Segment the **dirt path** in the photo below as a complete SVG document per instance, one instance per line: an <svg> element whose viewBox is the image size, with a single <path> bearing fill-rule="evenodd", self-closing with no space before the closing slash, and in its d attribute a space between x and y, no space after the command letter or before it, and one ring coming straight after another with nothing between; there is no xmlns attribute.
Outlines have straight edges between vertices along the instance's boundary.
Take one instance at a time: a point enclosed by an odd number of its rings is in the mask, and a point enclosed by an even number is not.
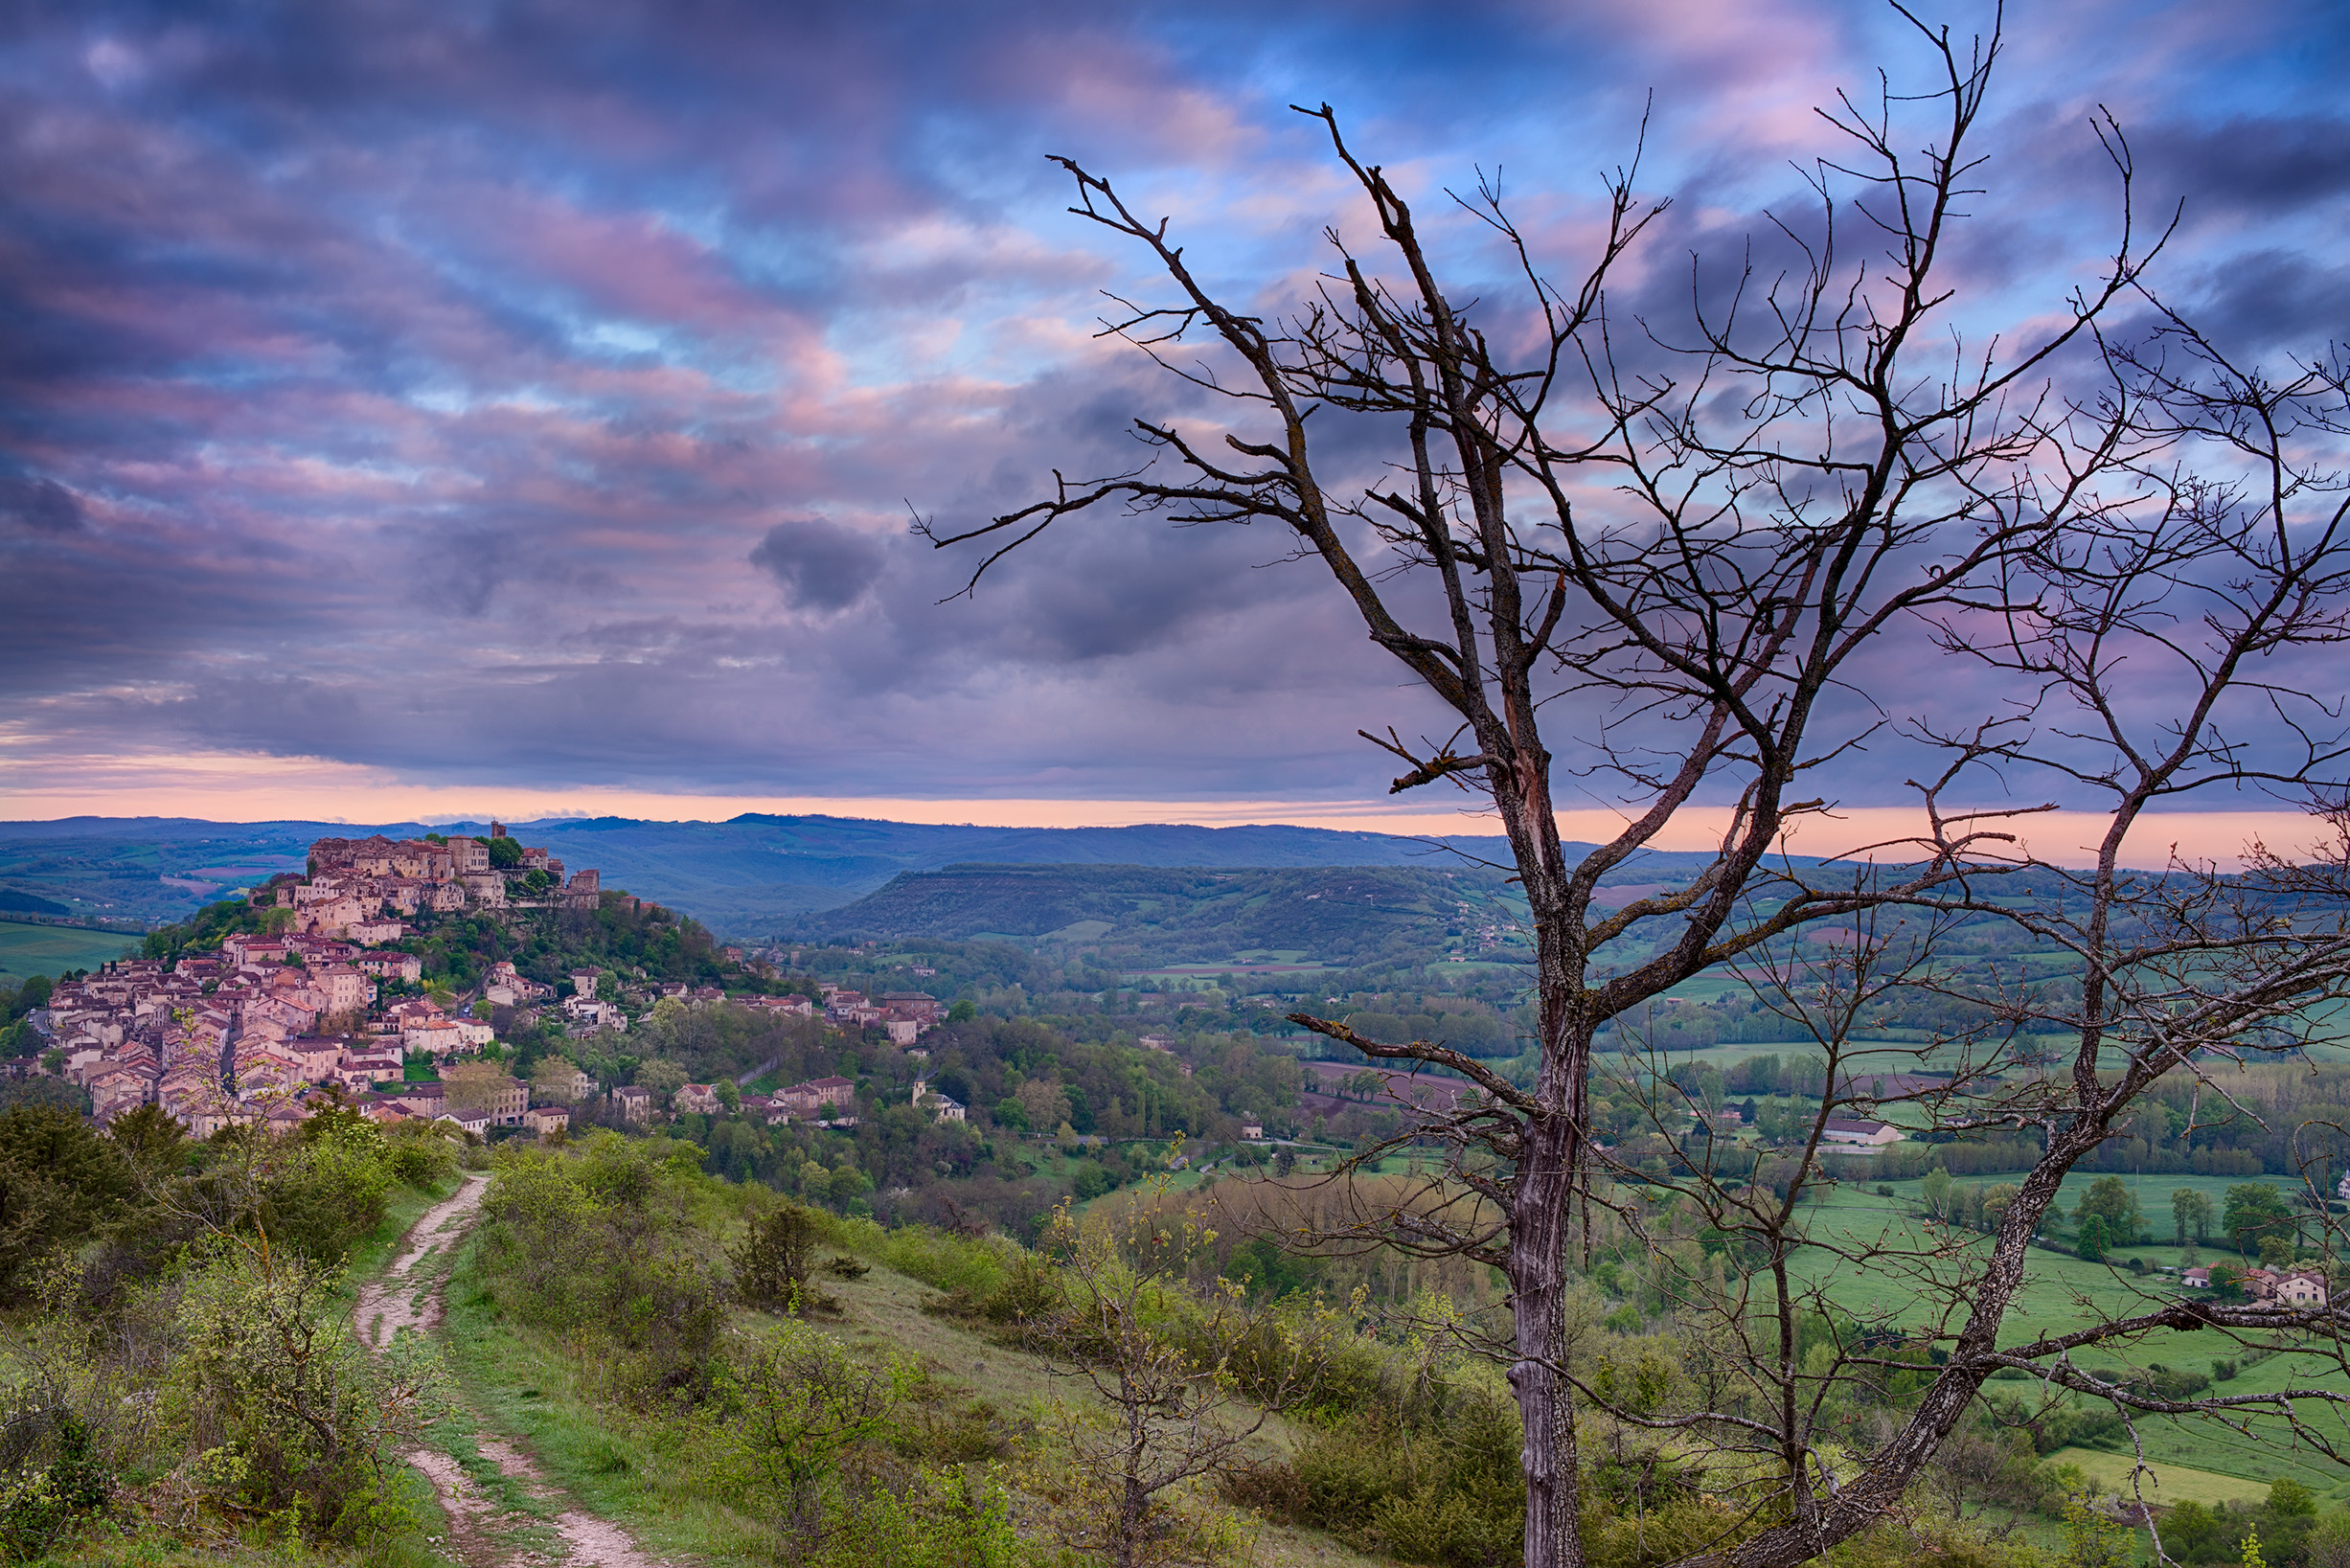
<svg viewBox="0 0 2350 1568"><path fill-rule="evenodd" d="M402 1239L401 1250L379 1277L361 1286L354 1322L362 1340L375 1350L389 1346L402 1329L424 1334L438 1328L441 1315L441 1284L455 1247L470 1225L490 1181L479 1172L466 1175L456 1193L422 1215Z"/></svg>
<svg viewBox="0 0 2350 1568"><path fill-rule="evenodd" d="M448 1552L470 1568L531 1568L561 1562L565 1568L665 1568L665 1560L647 1554L617 1525L576 1509L559 1509L564 1498L528 1456L499 1437L479 1436L475 1449L535 1503L559 1510L552 1518L512 1508L495 1488L484 1488L450 1455L420 1448L405 1458L430 1480L449 1523ZM467 1175L459 1191L422 1216L403 1239L399 1253L379 1278L361 1286L354 1321L362 1341L376 1349L389 1346L402 1329L426 1335L439 1329L448 1266L455 1249L472 1223L489 1183L486 1175Z"/></svg>
<svg viewBox="0 0 2350 1568"><path fill-rule="evenodd" d="M481 1488L452 1457L435 1450L418 1450L407 1458L430 1479L449 1521L448 1552L470 1568L536 1568L559 1562L566 1568L667 1568L666 1560L645 1554L619 1526L574 1509L561 1510L550 1519L511 1508L494 1490ZM562 1500L527 1457L498 1438L478 1438L476 1449L536 1503L549 1506Z"/></svg>

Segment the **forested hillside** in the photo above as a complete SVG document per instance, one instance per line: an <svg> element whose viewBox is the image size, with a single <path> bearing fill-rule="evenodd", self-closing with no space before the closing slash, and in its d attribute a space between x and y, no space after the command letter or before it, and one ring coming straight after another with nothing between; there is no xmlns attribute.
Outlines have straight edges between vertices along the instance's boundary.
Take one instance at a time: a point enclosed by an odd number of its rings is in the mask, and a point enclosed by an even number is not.
<svg viewBox="0 0 2350 1568"><path fill-rule="evenodd" d="M1525 950L1517 934L1522 906L1511 903L1499 874L1461 869L1173 870L1139 867L957 865L941 871L902 874L874 895L810 920L810 928L842 941L865 938L956 940L991 936L1023 940L1048 952L1081 953L1107 968L1310 955L1335 965L1456 951Z"/></svg>

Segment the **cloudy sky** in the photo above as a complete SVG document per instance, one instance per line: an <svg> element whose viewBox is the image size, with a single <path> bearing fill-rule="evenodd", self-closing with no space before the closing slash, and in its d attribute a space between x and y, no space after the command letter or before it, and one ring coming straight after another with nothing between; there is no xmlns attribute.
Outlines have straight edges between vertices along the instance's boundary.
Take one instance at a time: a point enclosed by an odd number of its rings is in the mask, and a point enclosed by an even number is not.
<svg viewBox="0 0 2350 1568"><path fill-rule="evenodd" d="M1425 198L1497 166L1529 227L1568 265L1654 93L1645 183L1675 201L1637 274L1657 279L1725 248L1801 190L1791 166L1830 148L1812 107L1889 69L1896 86L1923 84L1927 58L1882 6L1790 0L1504 4L819 6L721 0L118 5L8 7L0 76L0 816L160 811L225 817L582 809L708 817L764 803L979 821L1346 820L1373 807L1391 770L1354 732L1427 716L1317 574L1264 534L1111 520L1067 534L950 603L958 567L906 534L909 511L959 523L1034 499L1056 465L1077 474L1124 463L1129 419L1190 409L1133 352L1093 339L1100 291L1141 287L1137 260L1073 217L1047 152L1075 154L1174 220L1199 266L1238 296L1278 304L1324 262L1323 225L1361 226L1312 125L1285 105L1329 101L1364 148ZM2350 14L2331 4L2080 4L2018 9L1988 124L1986 185L1961 252L1969 319L1993 327L2046 312L2110 245L2113 193L2088 122L2102 103L2130 128L2150 209L2187 204L2161 284L2244 344L2273 354L2344 333ZM1472 286L1494 259L1459 227L1444 231Z"/></svg>

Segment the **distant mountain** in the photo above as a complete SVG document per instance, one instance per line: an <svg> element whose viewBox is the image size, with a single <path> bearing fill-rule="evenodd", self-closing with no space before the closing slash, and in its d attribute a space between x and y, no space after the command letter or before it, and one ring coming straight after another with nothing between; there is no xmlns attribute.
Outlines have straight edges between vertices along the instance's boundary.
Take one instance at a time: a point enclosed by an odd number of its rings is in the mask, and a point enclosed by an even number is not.
<svg viewBox="0 0 2350 1568"><path fill-rule="evenodd" d="M1250 867L1462 864L1430 841L1385 834L1275 826L1216 829L1178 825L1071 829L939 826L819 816L744 815L723 823L561 818L507 825L530 843L545 845L572 868L598 867L605 882L682 910L727 935L762 937L800 915L843 904L879 888L897 875L960 863ZM0 876L25 895L69 907L74 914L149 921L177 919L222 893L302 866L308 844L321 836L410 835L428 830L422 823L361 824L306 821L227 824L195 819L80 817L54 821L0 823ZM1507 853L1502 840L1461 836L1445 842L1473 855Z"/></svg>
<svg viewBox="0 0 2350 1568"><path fill-rule="evenodd" d="M1507 843L1498 837L1454 836L1439 840L1288 826L1215 828L1175 825L1076 829L1027 829L925 825L834 817L747 814L720 823L561 818L507 825L528 843L546 845L571 868L597 867L606 888L621 888L689 913L721 934L759 939L878 890L900 874L968 864L1236 868L1377 867L1471 871L1477 859L1507 862ZM46 822L0 823L0 877L23 894L65 905L78 915L151 921L178 919L226 891L302 868L308 844L321 836L411 835L427 829L420 823L372 825L289 821L231 825L193 819L79 817ZM1701 856L1654 853L1618 871L1608 880L1668 879ZM445 825L482 831L487 823Z"/></svg>

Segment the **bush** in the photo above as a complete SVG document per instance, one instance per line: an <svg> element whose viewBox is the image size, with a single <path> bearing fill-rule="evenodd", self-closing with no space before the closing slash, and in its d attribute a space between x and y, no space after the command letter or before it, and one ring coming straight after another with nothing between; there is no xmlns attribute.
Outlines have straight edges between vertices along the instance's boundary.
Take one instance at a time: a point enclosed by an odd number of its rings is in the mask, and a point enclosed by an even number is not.
<svg viewBox="0 0 2350 1568"><path fill-rule="evenodd" d="M429 1189L457 1175L460 1164L460 1146L432 1126L410 1124L394 1127L386 1139L392 1172L398 1183L419 1189Z"/></svg>
<svg viewBox="0 0 2350 1568"><path fill-rule="evenodd" d="M1406 1425L1385 1409L1367 1409L1313 1432L1287 1462L1238 1476L1230 1488L1237 1499L1329 1533L1363 1550L1380 1551L1407 1561L1472 1568L1515 1559L1524 1529L1524 1488L1518 1454L1520 1436L1516 1411L1502 1400L1484 1395L1455 1395L1439 1420Z"/></svg>
<svg viewBox="0 0 2350 1568"><path fill-rule="evenodd" d="M230 1507L285 1516L310 1534L349 1538L372 1524L404 1451L450 1409L439 1360L413 1338L404 1336L381 1358L369 1352L351 1329L334 1275L293 1261L236 1253L196 1274L181 1298L178 1326L186 1351L167 1378L164 1402L169 1420L185 1440L184 1481Z"/></svg>
<svg viewBox="0 0 2350 1568"><path fill-rule="evenodd" d="M340 1262L354 1243L382 1224L390 1190L399 1178L392 1149L380 1128L354 1111L334 1111L312 1116L301 1124L290 1157L278 1164L262 1188L262 1219L271 1237L313 1263Z"/></svg>
<svg viewBox="0 0 2350 1568"><path fill-rule="evenodd" d="M727 1252L737 1296L747 1305L766 1310L789 1313L829 1308L832 1301L811 1284L817 1228L812 1211L786 1201L751 1223L742 1239Z"/></svg>
<svg viewBox="0 0 2350 1568"><path fill-rule="evenodd" d="M587 1332L634 1354L634 1360L609 1362L605 1374L643 1398L679 1393L697 1399L708 1389L712 1356L725 1327L726 1286L717 1239L691 1211L696 1196L712 1182L660 1140L627 1140L602 1130L571 1148L528 1149L505 1158L485 1200L480 1258L494 1301L518 1321L560 1334Z"/></svg>
<svg viewBox="0 0 2350 1568"><path fill-rule="evenodd" d="M89 1427L74 1409L49 1403L30 1390L12 1390L0 1412L0 1556L20 1562L45 1557L79 1519L103 1509L112 1496L116 1478L98 1451Z"/></svg>
<svg viewBox="0 0 2350 1568"><path fill-rule="evenodd" d="M130 1172L113 1147L76 1113L53 1105L17 1104L0 1112L0 1302L21 1296L32 1282L32 1265L56 1249L77 1246L120 1216L130 1190Z"/></svg>
<svg viewBox="0 0 2350 1568"><path fill-rule="evenodd" d="M1016 1261L1028 1254L1001 1238L970 1238L925 1226L907 1226L883 1233L877 1256L887 1266L938 1289L984 1298L1001 1288Z"/></svg>

